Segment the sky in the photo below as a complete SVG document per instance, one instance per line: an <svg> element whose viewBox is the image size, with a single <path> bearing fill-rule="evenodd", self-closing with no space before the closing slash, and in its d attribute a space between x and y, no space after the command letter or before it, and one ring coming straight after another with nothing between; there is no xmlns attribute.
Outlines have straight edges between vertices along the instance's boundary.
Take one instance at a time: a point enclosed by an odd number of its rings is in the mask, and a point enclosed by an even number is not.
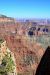
<svg viewBox="0 0 50 75"><path fill-rule="evenodd" d="M19 18L50 18L50 0L0 0L0 14L2 14L10 17Z"/></svg>

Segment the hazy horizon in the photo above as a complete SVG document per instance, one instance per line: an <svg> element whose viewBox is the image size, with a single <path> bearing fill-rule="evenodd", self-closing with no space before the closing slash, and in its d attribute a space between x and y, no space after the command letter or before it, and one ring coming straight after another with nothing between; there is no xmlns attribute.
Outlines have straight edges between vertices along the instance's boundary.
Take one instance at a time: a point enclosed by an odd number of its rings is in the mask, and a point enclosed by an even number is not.
<svg viewBox="0 0 50 75"><path fill-rule="evenodd" d="M50 18L50 9L49 11L50 7L50 0L0 0L0 14L1 14L11 17L18 18L22 18L23 20L23 18L27 19L31 18L29 19L37 18L41 18L45 19L46 18Z"/></svg>

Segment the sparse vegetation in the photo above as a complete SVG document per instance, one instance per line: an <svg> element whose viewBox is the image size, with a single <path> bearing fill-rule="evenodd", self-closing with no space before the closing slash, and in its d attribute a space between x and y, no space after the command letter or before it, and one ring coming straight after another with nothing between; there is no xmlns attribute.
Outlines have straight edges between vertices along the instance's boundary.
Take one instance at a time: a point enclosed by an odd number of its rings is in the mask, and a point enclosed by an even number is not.
<svg viewBox="0 0 50 75"><path fill-rule="evenodd" d="M13 72L14 68L14 63L12 59L9 55L8 52L3 59L1 64L0 67L0 75L8 75L8 72L11 72L9 73Z"/></svg>
<svg viewBox="0 0 50 75"><path fill-rule="evenodd" d="M29 65L33 64L35 61L35 60L32 54L27 54L27 55L23 57L24 63L24 64Z"/></svg>
<svg viewBox="0 0 50 75"><path fill-rule="evenodd" d="M2 39L0 39L0 43L3 43L4 40Z"/></svg>

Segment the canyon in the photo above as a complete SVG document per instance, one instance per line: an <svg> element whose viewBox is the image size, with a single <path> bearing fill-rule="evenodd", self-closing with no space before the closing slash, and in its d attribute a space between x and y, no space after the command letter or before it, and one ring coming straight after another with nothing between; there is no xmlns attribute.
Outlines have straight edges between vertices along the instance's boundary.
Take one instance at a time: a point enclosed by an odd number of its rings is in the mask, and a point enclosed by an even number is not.
<svg viewBox="0 0 50 75"><path fill-rule="evenodd" d="M0 17L0 38L4 39L4 41L5 39L8 47L14 54L15 59L16 63L16 69L18 73L18 75L35 75L37 67L38 67L38 63L39 64L42 57L45 52L46 49L50 44L49 40L50 42L50 24L44 23L42 21L42 23L38 21L30 20L23 21L19 21L13 18L7 17Z"/></svg>

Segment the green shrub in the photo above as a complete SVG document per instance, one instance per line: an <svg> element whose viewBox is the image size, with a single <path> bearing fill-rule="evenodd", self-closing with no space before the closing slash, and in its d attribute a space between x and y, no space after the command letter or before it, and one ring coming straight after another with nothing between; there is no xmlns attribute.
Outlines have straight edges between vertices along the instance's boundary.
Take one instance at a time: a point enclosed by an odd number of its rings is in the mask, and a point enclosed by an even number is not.
<svg viewBox="0 0 50 75"><path fill-rule="evenodd" d="M14 68L14 63L12 59L8 54L8 52L6 56L5 54L5 57L4 57L0 66L0 75L7 75L8 72L11 72L9 73L13 72Z"/></svg>

